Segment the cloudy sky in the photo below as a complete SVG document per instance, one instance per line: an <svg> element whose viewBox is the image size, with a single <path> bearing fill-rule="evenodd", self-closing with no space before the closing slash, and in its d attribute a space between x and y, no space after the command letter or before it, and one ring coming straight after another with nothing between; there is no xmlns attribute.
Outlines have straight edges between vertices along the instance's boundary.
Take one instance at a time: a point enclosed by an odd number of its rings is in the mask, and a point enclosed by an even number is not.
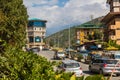
<svg viewBox="0 0 120 80"><path fill-rule="evenodd" d="M27 9L28 12L29 18L37 18L49 21L47 23L47 35L49 35L61 30L62 30L70 26L77 25L85 22L91 20L90 16L93 15L93 18L95 18L106 15L109 11L109 6L105 4L107 0L22 0L24 1L24 5L28 8Z"/></svg>

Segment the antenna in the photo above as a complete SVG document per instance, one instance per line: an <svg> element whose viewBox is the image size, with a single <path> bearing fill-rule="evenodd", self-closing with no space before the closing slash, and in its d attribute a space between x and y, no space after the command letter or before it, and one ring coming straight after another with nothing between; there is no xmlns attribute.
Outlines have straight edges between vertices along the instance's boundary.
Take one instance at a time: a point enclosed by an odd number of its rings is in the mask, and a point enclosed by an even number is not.
<svg viewBox="0 0 120 80"><path fill-rule="evenodd" d="M91 24L94 24L93 18L95 17L92 15L90 15Z"/></svg>

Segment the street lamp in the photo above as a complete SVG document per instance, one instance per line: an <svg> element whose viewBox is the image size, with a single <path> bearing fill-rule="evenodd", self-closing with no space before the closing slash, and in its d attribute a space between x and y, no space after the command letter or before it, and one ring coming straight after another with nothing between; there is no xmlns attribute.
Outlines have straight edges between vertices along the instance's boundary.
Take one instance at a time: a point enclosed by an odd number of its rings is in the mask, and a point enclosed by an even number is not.
<svg viewBox="0 0 120 80"><path fill-rule="evenodd" d="M71 58L70 51L71 42L70 41L70 24L69 26L69 30L68 28L69 32L69 37L68 35L69 43L69 58Z"/></svg>

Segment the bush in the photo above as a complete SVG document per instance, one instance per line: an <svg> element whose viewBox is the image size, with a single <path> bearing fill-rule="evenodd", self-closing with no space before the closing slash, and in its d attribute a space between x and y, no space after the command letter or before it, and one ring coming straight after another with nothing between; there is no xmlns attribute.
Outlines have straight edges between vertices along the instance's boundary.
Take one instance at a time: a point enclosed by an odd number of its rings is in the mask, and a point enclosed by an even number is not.
<svg viewBox="0 0 120 80"><path fill-rule="evenodd" d="M101 75L96 75L92 76L89 76L84 79L86 80L107 80Z"/></svg>
<svg viewBox="0 0 120 80"><path fill-rule="evenodd" d="M82 61L80 60L83 59L83 55L82 54L78 54L78 61Z"/></svg>
<svg viewBox="0 0 120 80"><path fill-rule="evenodd" d="M5 55L0 56L0 79L7 80L19 80L17 79L24 80L52 80L50 79L54 80L54 76L55 74L53 70L52 65L48 60L47 62L47 59L37 55L38 54L34 54L31 52L28 53L18 49L11 47L9 47L4 54Z"/></svg>

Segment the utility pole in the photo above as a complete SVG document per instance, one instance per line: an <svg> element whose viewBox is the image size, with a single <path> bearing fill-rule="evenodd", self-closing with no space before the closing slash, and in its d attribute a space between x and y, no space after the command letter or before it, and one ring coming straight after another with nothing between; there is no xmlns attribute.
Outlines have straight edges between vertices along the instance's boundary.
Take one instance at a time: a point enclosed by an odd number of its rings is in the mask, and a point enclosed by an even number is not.
<svg viewBox="0 0 120 80"><path fill-rule="evenodd" d="M58 31L58 36L57 41L58 47L59 49L59 39L60 35Z"/></svg>
<svg viewBox="0 0 120 80"><path fill-rule="evenodd" d="M69 39L68 37L69 41L69 58L71 58L70 51L70 47L71 45L70 40L71 42L70 37L70 24L69 26L69 30L68 28L69 32Z"/></svg>
<svg viewBox="0 0 120 80"><path fill-rule="evenodd" d="M91 16L90 14L91 24L95 24L94 23L93 19L94 17L92 14Z"/></svg>

